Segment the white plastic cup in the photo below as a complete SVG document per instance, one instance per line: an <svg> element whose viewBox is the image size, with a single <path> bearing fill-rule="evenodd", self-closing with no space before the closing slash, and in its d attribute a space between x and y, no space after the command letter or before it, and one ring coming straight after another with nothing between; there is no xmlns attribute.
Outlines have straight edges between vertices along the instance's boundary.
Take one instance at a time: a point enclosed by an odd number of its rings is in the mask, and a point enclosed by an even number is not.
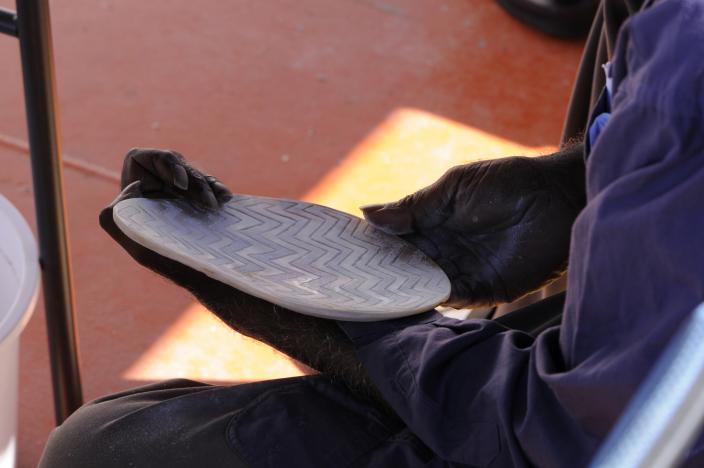
<svg viewBox="0 0 704 468"><path fill-rule="evenodd" d="M0 194L0 468L14 468L16 464L18 401L19 373L19 355L20 333L30 318L36 304L39 281L39 269L37 248L34 236L23 217L7 199Z"/></svg>

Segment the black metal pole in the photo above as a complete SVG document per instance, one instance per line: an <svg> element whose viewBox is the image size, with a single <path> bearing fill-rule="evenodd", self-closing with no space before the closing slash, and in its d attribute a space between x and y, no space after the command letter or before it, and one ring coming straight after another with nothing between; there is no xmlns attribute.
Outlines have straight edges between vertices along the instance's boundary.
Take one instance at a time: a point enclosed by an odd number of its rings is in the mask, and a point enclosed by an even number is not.
<svg viewBox="0 0 704 468"><path fill-rule="evenodd" d="M3 8L0 8L0 33L7 34L13 36L17 36L16 18L16 14L14 12L7 10Z"/></svg>
<svg viewBox="0 0 704 468"><path fill-rule="evenodd" d="M62 172L58 126L58 114L55 102L55 82L50 17L48 0L17 0L17 30L19 35L34 191L47 328L54 394L56 422L60 423L83 403L80 379L71 277L63 195Z"/></svg>

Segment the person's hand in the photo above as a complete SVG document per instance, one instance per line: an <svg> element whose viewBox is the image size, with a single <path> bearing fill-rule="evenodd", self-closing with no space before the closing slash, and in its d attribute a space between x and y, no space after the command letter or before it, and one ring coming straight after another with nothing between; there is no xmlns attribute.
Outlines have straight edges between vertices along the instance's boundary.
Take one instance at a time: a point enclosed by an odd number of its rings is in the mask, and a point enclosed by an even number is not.
<svg viewBox="0 0 704 468"><path fill-rule="evenodd" d="M421 249L441 267L451 280L452 290L447 306L464 307L510 302L542 287L560 276L566 270L571 227L584 203L584 166L579 152L560 160L559 154L540 158L514 157L480 162L452 168L434 184L393 203L361 207L365 217L371 224L387 232L401 236Z"/></svg>
<svg viewBox="0 0 704 468"><path fill-rule="evenodd" d="M124 160L121 178L121 187L122 191L134 183L129 192L131 196L138 196L150 198L185 198L206 209L216 209L221 204L230 199L232 195L229 189L214 177L203 173L188 164L182 155L173 151L144 148L133 148L126 155Z"/></svg>
<svg viewBox="0 0 704 468"><path fill-rule="evenodd" d="M145 197L160 198L186 198L205 208L215 208L232 197L230 191L213 177L203 174L189 165L179 153L150 149L133 149L126 156L121 180L122 191L113 202L102 210L99 217L100 226L138 263L190 291L203 304L233 329L245 335L268 344L289 356L347 386L358 396L373 401L382 410L391 414L392 411L371 381L357 358L353 345L334 321L296 313L240 291L187 266L140 245L121 231L114 221L113 208L122 200Z"/></svg>
<svg viewBox="0 0 704 468"><path fill-rule="evenodd" d="M153 259L160 257L133 241L118 228L113 219L113 208L121 201L133 198L175 198L189 200L196 206L208 210L216 209L232 197L231 191L214 177L203 173L190 165L181 154L173 151L147 148L133 148L126 154L123 164L121 179L121 192L99 215L100 226L107 232L139 263L173 280L176 269L172 271L160 271L157 267L161 268L170 262L158 262Z"/></svg>

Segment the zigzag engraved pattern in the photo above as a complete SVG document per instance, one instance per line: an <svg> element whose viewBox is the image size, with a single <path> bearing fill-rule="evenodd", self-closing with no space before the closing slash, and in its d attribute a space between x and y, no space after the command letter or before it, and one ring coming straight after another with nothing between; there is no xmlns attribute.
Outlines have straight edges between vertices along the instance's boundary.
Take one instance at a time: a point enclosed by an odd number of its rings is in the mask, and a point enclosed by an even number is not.
<svg viewBox="0 0 704 468"><path fill-rule="evenodd" d="M213 278L268 301L305 314L348 320L376 320L407 315L427 310L446 300L450 291L449 279L429 258L405 241L377 230L363 220L327 207L304 202L242 195L237 195L216 213L202 212L182 200L130 199L118 203L113 210L114 221L126 235L147 248L200 271Z"/></svg>

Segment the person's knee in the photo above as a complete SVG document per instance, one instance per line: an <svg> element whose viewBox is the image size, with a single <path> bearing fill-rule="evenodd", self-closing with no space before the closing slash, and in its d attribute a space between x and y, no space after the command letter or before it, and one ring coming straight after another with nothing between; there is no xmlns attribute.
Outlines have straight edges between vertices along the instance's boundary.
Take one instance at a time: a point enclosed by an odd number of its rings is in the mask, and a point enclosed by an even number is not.
<svg viewBox="0 0 704 468"><path fill-rule="evenodd" d="M40 464L40 468L94 467L98 468L167 466L171 468L198 466L202 468L226 466L242 466L242 462L227 442L225 435L230 418L244 406L260 395L262 388L267 388L266 383L224 387L210 385L183 379L175 379L107 396L84 405L51 434Z"/></svg>
<svg viewBox="0 0 704 468"><path fill-rule="evenodd" d="M40 468L94 467L105 468L133 466L144 466L144 461L155 448L151 442L157 434L154 425L159 423L153 413L159 413L159 403L166 398L165 394L180 394L183 389L191 389L204 385L195 382L178 379L151 385L108 396L86 404L80 408L51 433L40 462Z"/></svg>
<svg viewBox="0 0 704 468"><path fill-rule="evenodd" d="M120 438L119 431L126 431L115 424L114 405L114 400L100 403L89 403L80 408L51 433L46 446L39 465L42 468L67 467L94 467L108 468L114 466L127 466L120 463L110 463L113 458L110 453L117 445L112 440Z"/></svg>

